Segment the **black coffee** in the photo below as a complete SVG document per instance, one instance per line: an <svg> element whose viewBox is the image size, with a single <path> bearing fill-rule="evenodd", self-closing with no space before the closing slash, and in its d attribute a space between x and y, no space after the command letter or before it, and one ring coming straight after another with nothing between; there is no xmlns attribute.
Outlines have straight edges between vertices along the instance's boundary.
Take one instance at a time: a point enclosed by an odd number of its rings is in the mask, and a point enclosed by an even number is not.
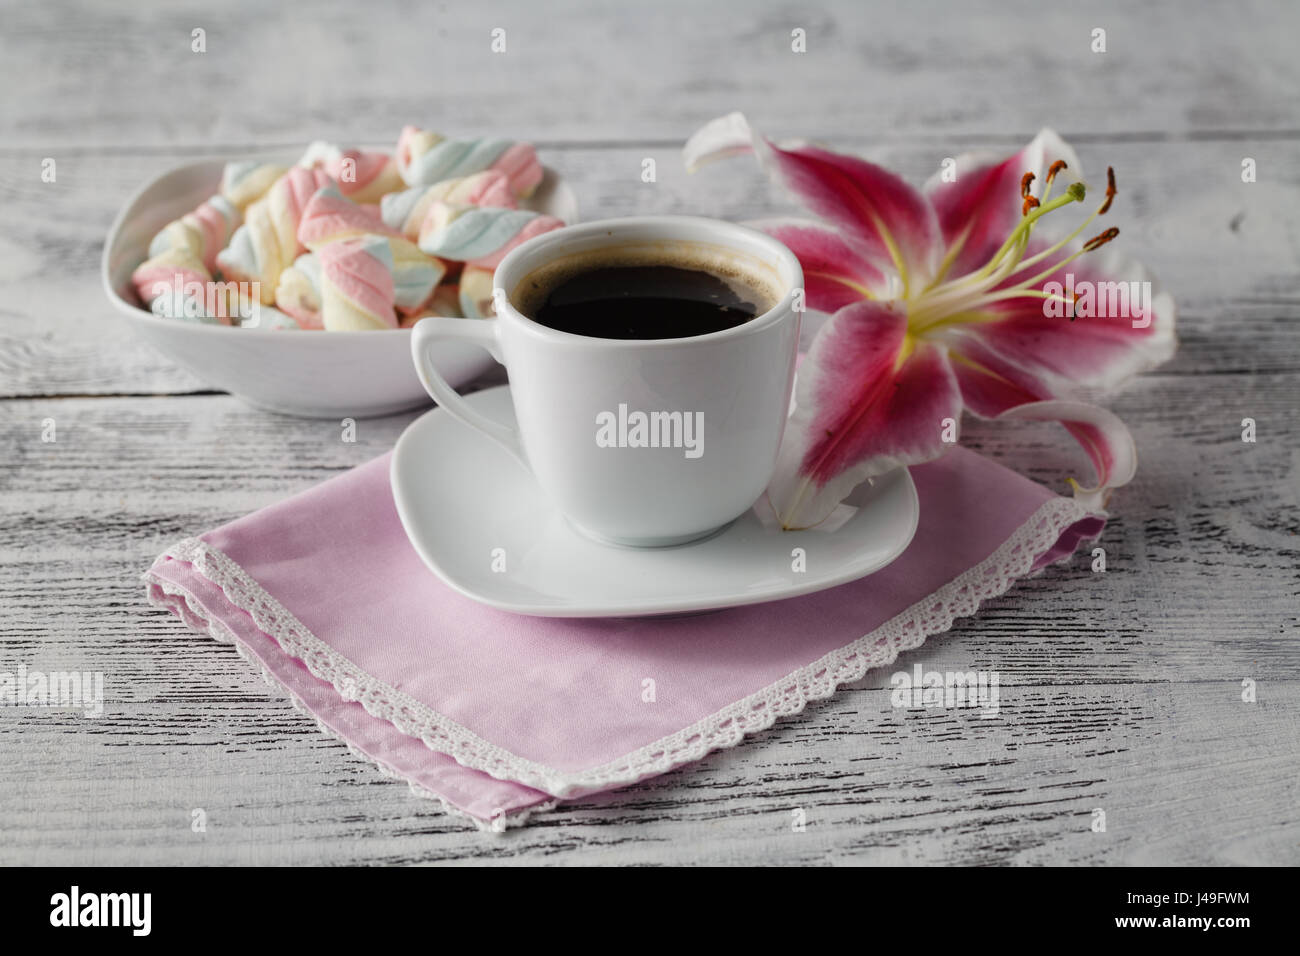
<svg viewBox="0 0 1300 956"><path fill-rule="evenodd" d="M553 329L579 335L611 339L648 340L700 336L738 326L769 310L774 303L770 294L738 275L721 276L709 271L676 264L597 265L559 277L548 290L538 286L525 295L523 309L535 321Z"/></svg>

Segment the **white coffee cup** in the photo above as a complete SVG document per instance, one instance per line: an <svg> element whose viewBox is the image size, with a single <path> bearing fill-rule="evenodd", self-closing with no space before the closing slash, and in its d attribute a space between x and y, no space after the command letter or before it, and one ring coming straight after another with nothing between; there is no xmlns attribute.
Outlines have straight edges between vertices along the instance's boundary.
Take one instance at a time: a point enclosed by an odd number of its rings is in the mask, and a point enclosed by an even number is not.
<svg viewBox="0 0 1300 956"><path fill-rule="evenodd" d="M529 469L545 494L578 530L603 543L637 547L669 546L708 536L750 509L771 479L790 401L800 324L796 295L804 283L798 259L781 242L754 230L726 222L693 217L634 217L575 225L535 237L508 253L494 274L495 320L429 317L415 325L411 351L421 382L444 410L500 443ZM519 283L545 265L612 247L664 250L666 258L719 256L752 275L770 277L776 304L765 313L730 329L684 338L635 340L596 338L552 329L528 318L516 307ZM489 419L464 401L440 375L429 357L432 344L449 340L479 344L507 367L518 428Z"/></svg>

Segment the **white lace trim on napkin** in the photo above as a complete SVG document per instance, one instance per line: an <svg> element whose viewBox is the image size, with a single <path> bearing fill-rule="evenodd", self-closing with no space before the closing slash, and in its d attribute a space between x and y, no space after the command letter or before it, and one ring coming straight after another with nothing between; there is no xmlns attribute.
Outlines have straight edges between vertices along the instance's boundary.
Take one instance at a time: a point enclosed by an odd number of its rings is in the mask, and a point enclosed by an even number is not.
<svg viewBox="0 0 1300 956"><path fill-rule="evenodd" d="M1047 551L1072 524L1098 513L1070 498L1051 498L988 558L866 635L684 729L601 766L574 772L560 771L519 756L489 742L444 715L366 673L317 637L229 557L197 538L186 539L169 550L165 556L187 563L218 587L290 656L302 661L316 678L330 683L344 700L360 702L367 712L468 767L563 798L639 781L701 758L713 750L734 746L747 736L769 728L779 717L800 713L809 702L830 697L840 685L861 679L868 670L889 664L901 653L921 646L928 636L949 630L956 618L972 615L983 601L1004 593L1015 580L1030 573L1038 556ZM190 594L146 571L150 603L178 613L189 628L235 646L245 658L251 659L223 622L208 619ZM555 801L548 802L486 822L470 816L480 828L498 830L523 823L529 813L553 808ZM414 793L438 799L447 811L466 817L439 796L408 780ZM402 774L348 745L350 749L392 776ZM265 680L283 688L259 663ZM301 701L289 691L294 706L307 711ZM318 720L322 732L339 737Z"/></svg>
<svg viewBox="0 0 1300 956"><path fill-rule="evenodd" d="M194 631L206 634L221 643L233 645L241 658L251 665L268 685L286 693L293 707L313 720L321 732L340 741L353 754L374 766L387 777L406 782L412 793L421 798L436 800L448 815L466 819L483 831L502 832L508 828L523 825L532 814L554 808L559 801L551 800L516 811L503 813L487 821L461 811L440 795L408 778L391 766L354 746L312 712L295 692L288 688L240 642L224 622L204 616L200 605L186 589L146 574L150 586L149 601L155 606L173 611Z"/></svg>

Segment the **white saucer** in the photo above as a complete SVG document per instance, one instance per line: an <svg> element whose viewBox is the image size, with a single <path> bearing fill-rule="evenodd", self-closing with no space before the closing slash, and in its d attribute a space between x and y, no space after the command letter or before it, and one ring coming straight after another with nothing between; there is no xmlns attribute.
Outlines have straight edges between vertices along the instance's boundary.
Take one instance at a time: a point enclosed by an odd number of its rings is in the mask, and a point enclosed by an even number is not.
<svg viewBox="0 0 1300 956"><path fill-rule="evenodd" d="M626 617L702 611L770 601L819 591L866 576L892 562L910 543L919 519L918 497L907 469L900 469L859 488L846 504L857 507L835 530L781 531L754 508L712 538L683 546L658 549L628 549L599 544L579 533L547 502L531 475L500 446L437 408L413 422L397 442L391 463L391 485L397 509L411 544L427 565L452 588L486 605L521 614L566 617ZM508 385L469 395L466 400L487 416L513 424L514 416ZM806 570L795 571L796 549L802 549Z"/></svg>

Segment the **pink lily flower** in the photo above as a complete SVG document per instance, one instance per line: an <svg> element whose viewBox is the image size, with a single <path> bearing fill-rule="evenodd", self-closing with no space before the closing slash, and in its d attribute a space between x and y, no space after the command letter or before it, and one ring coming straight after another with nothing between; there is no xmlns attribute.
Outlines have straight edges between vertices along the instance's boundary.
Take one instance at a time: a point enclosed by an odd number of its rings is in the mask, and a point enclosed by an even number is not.
<svg viewBox="0 0 1300 956"><path fill-rule="evenodd" d="M1125 260L1108 245L1119 229L1107 229L1086 240L1116 198L1115 175L1109 170L1104 198L1082 224L1056 241L1038 235L1039 220L1087 198L1075 152L1053 131L1044 129L1023 150L1005 159L963 156L919 191L888 170L858 158L803 143L776 144L751 130L743 115L736 112L703 126L684 147L689 170L716 159L751 151L821 221L765 220L754 225L789 245L803 264L807 307L833 314L819 330L799 372L794 407L768 497L786 529L818 525L859 483L898 467L937 459L957 440L963 409L981 418L1059 420L1087 453L1097 475L1091 488L1070 480L1077 497L1097 509L1136 472L1136 449L1122 421L1090 400L1170 358L1176 348L1174 303L1140 264Z"/></svg>

